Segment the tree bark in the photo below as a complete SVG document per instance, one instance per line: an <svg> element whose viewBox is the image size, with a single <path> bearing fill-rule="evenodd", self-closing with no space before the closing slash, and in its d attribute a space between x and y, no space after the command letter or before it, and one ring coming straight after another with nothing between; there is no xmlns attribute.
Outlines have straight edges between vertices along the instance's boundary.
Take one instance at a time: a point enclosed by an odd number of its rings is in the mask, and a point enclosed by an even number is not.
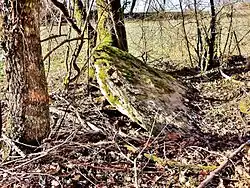
<svg viewBox="0 0 250 188"><path fill-rule="evenodd" d="M130 12L129 10L129 15L132 16L134 8L135 8L136 0L132 0L131 5Z"/></svg>
<svg viewBox="0 0 250 188"><path fill-rule="evenodd" d="M216 32L216 14L215 9L214 0L210 0L211 17L210 26L210 36L208 53L209 55L208 66L208 70L209 70L217 66L218 64L219 63L215 62L215 48Z"/></svg>
<svg viewBox="0 0 250 188"><path fill-rule="evenodd" d="M97 0L98 18L97 31L98 33L97 44L104 44L105 43L118 48L124 51L128 51L128 47L126 33L123 16L123 13L121 7L120 1L116 0Z"/></svg>
<svg viewBox="0 0 250 188"><path fill-rule="evenodd" d="M50 131L49 116L49 97L47 89L47 85L42 58L40 39L40 25L39 21L40 5L40 0L5 0L4 7L5 22L4 25L4 40L6 48L6 72L8 84L8 103L9 109L8 120L3 129L4 134L12 140L30 144L37 144L48 135ZM4 156L5 160L11 153L11 147L4 143Z"/></svg>

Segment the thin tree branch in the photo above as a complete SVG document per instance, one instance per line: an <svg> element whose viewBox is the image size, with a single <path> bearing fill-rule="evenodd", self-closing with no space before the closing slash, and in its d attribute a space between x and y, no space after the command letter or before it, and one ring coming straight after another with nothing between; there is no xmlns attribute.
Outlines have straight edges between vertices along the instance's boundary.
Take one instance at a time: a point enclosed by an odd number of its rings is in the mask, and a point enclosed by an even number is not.
<svg viewBox="0 0 250 188"><path fill-rule="evenodd" d="M82 31L81 30L76 24L70 16L68 11L64 5L63 3L59 2L56 0L51 0L52 3L62 12L65 17L67 21L78 34L81 35Z"/></svg>
<svg viewBox="0 0 250 188"><path fill-rule="evenodd" d="M222 54L223 56L225 54L226 48L230 37L231 29L232 31L233 17L233 5L230 6L231 11L229 17L230 15L230 21L229 25L228 32L225 44Z"/></svg>
<svg viewBox="0 0 250 188"><path fill-rule="evenodd" d="M197 188L204 188L211 180L212 182L212 180L222 169L226 167L226 166L232 159L235 155L242 151L242 148L243 150L246 146L250 146L250 140L248 140L248 141L244 143L229 156L216 170L212 171L208 177L203 181L201 183Z"/></svg>
<svg viewBox="0 0 250 188"><path fill-rule="evenodd" d="M56 50L64 44L68 42L74 41L77 40L82 40L82 39L81 35L80 37L73 38L71 39L67 39L63 41L55 47L49 52L44 56L43 61L44 61Z"/></svg>
<svg viewBox="0 0 250 188"><path fill-rule="evenodd" d="M194 67L192 60L191 52L190 50L188 36L186 31L185 22L184 12L183 9L182 0L180 0L179 3L181 11L182 19L182 25L185 39L188 52L190 63L192 68L193 67Z"/></svg>
<svg viewBox="0 0 250 188"><path fill-rule="evenodd" d="M45 42L52 39L60 37L67 36L66 34L63 34L59 35L52 35L46 38L41 40L40 42L43 43L41 42Z"/></svg>
<svg viewBox="0 0 250 188"><path fill-rule="evenodd" d="M238 51L238 52L241 57L241 50L239 45L240 43L238 41L237 36L235 31L233 32L235 39L236 44Z"/></svg>

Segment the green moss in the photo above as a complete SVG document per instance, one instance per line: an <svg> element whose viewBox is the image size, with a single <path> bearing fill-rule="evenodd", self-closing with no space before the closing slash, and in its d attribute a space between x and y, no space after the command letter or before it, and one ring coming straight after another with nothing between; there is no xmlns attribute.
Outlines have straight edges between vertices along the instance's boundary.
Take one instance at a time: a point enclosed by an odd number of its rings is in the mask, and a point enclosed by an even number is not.
<svg viewBox="0 0 250 188"><path fill-rule="evenodd" d="M88 72L88 74L89 78L90 78L94 79L95 77L95 71L93 67L89 67Z"/></svg>
<svg viewBox="0 0 250 188"><path fill-rule="evenodd" d="M106 7L106 3L102 0L98 0L96 1L98 12L98 20L97 29L98 35L97 44L106 45L112 45L113 41L112 38L112 34L111 34L107 25L109 20L109 14L107 9L109 9L109 7Z"/></svg>
<svg viewBox="0 0 250 188"><path fill-rule="evenodd" d="M201 170L212 171L216 169L218 167L214 165L207 166L196 164L184 164L177 161L170 160L166 160L161 158L154 154L144 154L145 157L153 161L159 165L164 167L167 166L172 167L170 168L175 168L188 169L192 170L196 172Z"/></svg>
<svg viewBox="0 0 250 188"><path fill-rule="evenodd" d="M96 58L95 65L97 68L98 66L97 71L98 69L97 76L97 80L98 78L101 82L101 89L102 89L105 96L111 105L115 107L124 109L129 117L134 121L142 125L142 122L141 117L138 116L135 109L134 110L130 103L129 105L129 101L123 93L119 93L119 96L115 96L112 91L110 87L111 86L106 85L108 84L108 79L110 75L108 75L108 72L110 69L109 61L107 59L110 59L110 61L112 60L109 55L104 52L102 52L99 50L94 54L95 60ZM133 75L132 74L132 72L126 72L128 73L127 76L128 77ZM131 77L131 81L132 79L132 77Z"/></svg>
<svg viewBox="0 0 250 188"><path fill-rule="evenodd" d="M250 114L250 97L248 96L246 97L241 99L239 103L239 108L241 112L246 114Z"/></svg>
<svg viewBox="0 0 250 188"><path fill-rule="evenodd" d="M109 98L109 102L114 105L120 105L119 97L115 96L111 94L110 94L108 98Z"/></svg>
<svg viewBox="0 0 250 188"><path fill-rule="evenodd" d="M144 75L142 78L145 82L145 84L151 84L151 85L159 88L163 88L164 92L169 93L173 92L173 91L169 86L169 82L174 81L176 81L176 79L162 71L158 71L153 69L149 67L139 60L130 54L119 49L115 47L102 45L104 46L98 46L98 51L103 52L103 51L106 53L101 53L101 57L107 61L114 61L116 58L119 62L123 61L125 62L121 65L115 65L117 66L122 66L120 70L122 69L123 73L123 77L124 75L128 81L133 82L135 81L135 72L138 72L138 76L141 73L138 71L145 70L145 72L140 75ZM162 79L157 79L157 77L161 78ZM149 71L150 74L146 73Z"/></svg>
<svg viewBox="0 0 250 188"><path fill-rule="evenodd" d="M100 79L104 81L107 77L107 68L105 69L104 67L100 67L100 70L98 75Z"/></svg>
<svg viewBox="0 0 250 188"><path fill-rule="evenodd" d="M69 84L69 73L66 73L68 74L64 77L63 82L64 86L66 86L66 88Z"/></svg>
<svg viewBox="0 0 250 188"><path fill-rule="evenodd" d="M119 97L113 95L111 91L107 85L103 83L104 84L102 88L106 94L107 99L110 103L110 104L114 106L118 106L121 105L120 100L119 102Z"/></svg>
<svg viewBox="0 0 250 188"><path fill-rule="evenodd" d="M131 62L133 62L134 59L135 63L136 61L137 63L138 59L134 57L134 56L127 52L123 51L116 47L104 45L99 47L101 47L101 50L105 51L107 54L107 56L115 57L115 58L127 61L128 59L132 60Z"/></svg>

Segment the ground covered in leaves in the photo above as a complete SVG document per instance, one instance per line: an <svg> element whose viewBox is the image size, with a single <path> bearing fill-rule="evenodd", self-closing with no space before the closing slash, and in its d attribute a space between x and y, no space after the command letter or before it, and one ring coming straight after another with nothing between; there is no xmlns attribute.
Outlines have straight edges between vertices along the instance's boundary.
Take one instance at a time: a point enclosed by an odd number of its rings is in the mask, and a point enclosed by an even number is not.
<svg viewBox="0 0 250 188"><path fill-rule="evenodd" d="M73 84L66 91L62 90L53 91L50 95L51 99L51 125L52 131L49 138L44 141L38 148L31 147L24 158L16 156L0 164L0 187L7 187L132 187L197 187L209 174L227 160L229 155L249 139L249 132L250 114L244 113L249 109L241 110L240 104L246 100L250 89L250 72L244 69L225 69L224 73L232 77L227 79L221 75L220 71L216 71L211 74L198 75L198 71L184 70L170 72L191 89L187 97L187 106L194 111L190 118L197 128L192 134L182 134L167 124L165 128L169 133L159 134L154 136L142 129L123 115L111 107L101 94L95 82L89 84L83 83ZM210 182L206 187L250 187L250 153L246 147L231 158L228 163Z"/></svg>

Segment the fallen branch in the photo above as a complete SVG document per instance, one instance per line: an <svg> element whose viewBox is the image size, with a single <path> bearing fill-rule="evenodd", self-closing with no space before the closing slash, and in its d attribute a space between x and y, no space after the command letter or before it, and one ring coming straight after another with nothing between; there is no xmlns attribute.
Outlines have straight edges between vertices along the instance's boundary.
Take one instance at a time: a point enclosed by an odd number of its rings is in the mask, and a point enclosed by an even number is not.
<svg viewBox="0 0 250 188"><path fill-rule="evenodd" d="M68 142L73 138L77 131L76 129L75 131L70 134L65 140L65 141L60 144L53 147L49 149L44 151L45 152L41 152L41 155L37 156L38 157L32 158L32 159L21 164L10 169L8 170L11 171L12 171L20 168L28 164L30 164L30 163L42 158L46 156L51 152L54 151Z"/></svg>
<svg viewBox="0 0 250 188"><path fill-rule="evenodd" d="M69 104L73 109L76 115L76 117L70 114L68 112L67 116L72 120L76 119L77 118L78 121L81 126L86 126L90 127L93 131L100 132L101 132L103 131L91 123L86 121L81 118L79 113L74 106L73 106ZM60 110L54 107L50 107L50 112L52 112L58 114L59 116L63 116L66 112L62 110Z"/></svg>
<svg viewBox="0 0 250 188"><path fill-rule="evenodd" d="M236 154L243 150L246 146L250 146L250 140L249 140L243 144L230 155L218 168L211 172L210 173L210 174L205 180L201 182L199 186L196 188L203 188L218 174L222 169L226 167L226 166L232 159Z"/></svg>
<svg viewBox="0 0 250 188"><path fill-rule="evenodd" d="M217 166L213 165L208 166L196 164L185 164L177 161L171 160L166 160L156 156L155 154L149 154L145 153L144 156L149 159L157 163L157 165L161 166L163 167L168 166L172 168L174 168L178 167L180 169L187 169L191 170L195 172L199 172L201 170L207 170L205 171L213 170L217 168Z"/></svg>

